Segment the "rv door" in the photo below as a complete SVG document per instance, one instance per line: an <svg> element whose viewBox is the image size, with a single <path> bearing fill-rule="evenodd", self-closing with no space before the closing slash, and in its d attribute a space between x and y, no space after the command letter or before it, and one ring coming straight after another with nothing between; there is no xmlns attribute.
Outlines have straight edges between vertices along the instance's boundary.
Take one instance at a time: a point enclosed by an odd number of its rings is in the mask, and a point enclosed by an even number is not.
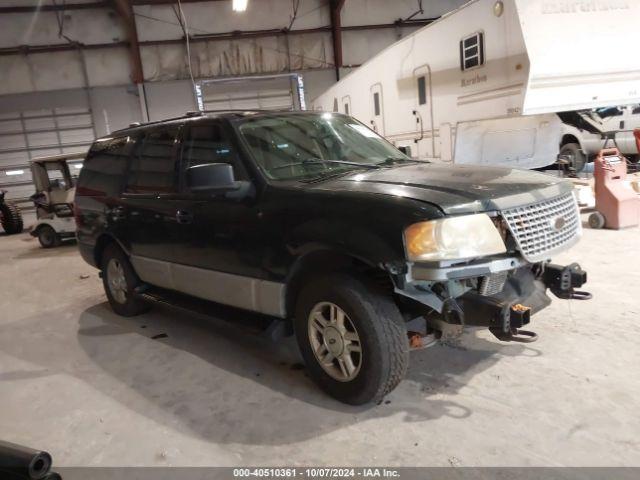
<svg viewBox="0 0 640 480"><path fill-rule="evenodd" d="M382 136L385 136L384 113L383 95L382 88L382 84L378 82L370 87L370 93L372 117L370 123L372 129Z"/></svg>
<svg viewBox="0 0 640 480"><path fill-rule="evenodd" d="M351 99L350 95L345 95L347 96L342 97L342 102L343 110L346 115L351 115L352 110L351 107Z"/></svg>
<svg viewBox="0 0 640 480"><path fill-rule="evenodd" d="M416 68L413 72L415 94L415 105L413 113L416 118L416 137L415 141L416 149L416 154L418 158L435 157L435 133L433 129L433 107L431 81L431 68L426 64Z"/></svg>

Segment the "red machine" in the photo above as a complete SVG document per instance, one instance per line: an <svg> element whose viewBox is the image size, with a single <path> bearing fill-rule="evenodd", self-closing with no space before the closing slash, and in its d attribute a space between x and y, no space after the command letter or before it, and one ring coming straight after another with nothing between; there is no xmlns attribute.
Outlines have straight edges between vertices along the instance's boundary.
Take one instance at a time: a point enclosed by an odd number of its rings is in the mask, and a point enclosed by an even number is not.
<svg viewBox="0 0 640 480"><path fill-rule="evenodd" d="M626 181L627 173L627 166L626 159L617 148L608 148L600 151L594 165L596 211L589 216L589 225L593 228L600 228L604 227L614 229L638 226L640 222L640 200L637 194ZM640 135L636 135L636 140L640 142Z"/></svg>

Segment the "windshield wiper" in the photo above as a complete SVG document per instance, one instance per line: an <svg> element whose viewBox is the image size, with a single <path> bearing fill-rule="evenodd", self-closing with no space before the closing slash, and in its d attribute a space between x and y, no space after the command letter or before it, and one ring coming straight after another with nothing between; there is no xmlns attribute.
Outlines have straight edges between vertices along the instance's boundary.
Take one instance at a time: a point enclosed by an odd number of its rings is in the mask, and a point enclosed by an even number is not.
<svg viewBox="0 0 640 480"><path fill-rule="evenodd" d="M410 159L411 158L395 157L389 157L384 160L375 164L375 166L381 167L384 166L389 166L394 165L398 163L422 163L418 160Z"/></svg>
<svg viewBox="0 0 640 480"><path fill-rule="evenodd" d="M306 159L299 162L290 163L270 168L269 170L277 170L289 167L301 165L309 165L328 164L326 163L335 164L339 164L346 165L355 166L363 168L373 169L378 168L376 164L368 164L356 162L337 160L326 159L310 158L311 159Z"/></svg>

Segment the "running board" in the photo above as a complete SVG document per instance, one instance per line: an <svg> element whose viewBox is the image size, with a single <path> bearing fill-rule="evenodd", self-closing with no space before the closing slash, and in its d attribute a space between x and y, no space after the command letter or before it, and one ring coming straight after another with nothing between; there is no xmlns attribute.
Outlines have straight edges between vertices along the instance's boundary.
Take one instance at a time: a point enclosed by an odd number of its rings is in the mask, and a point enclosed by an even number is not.
<svg viewBox="0 0 640 480"><path fill-rule="evenodd" d="M175 311L179 311L209 319L230 323L241 326L245 332L266 337L275 342L293 334L290 322L283 319L240 309L193 297L173 291L151 286L147 284L142 284L135 289L134 293L137 298L145 302L162 306Z"/></svg>

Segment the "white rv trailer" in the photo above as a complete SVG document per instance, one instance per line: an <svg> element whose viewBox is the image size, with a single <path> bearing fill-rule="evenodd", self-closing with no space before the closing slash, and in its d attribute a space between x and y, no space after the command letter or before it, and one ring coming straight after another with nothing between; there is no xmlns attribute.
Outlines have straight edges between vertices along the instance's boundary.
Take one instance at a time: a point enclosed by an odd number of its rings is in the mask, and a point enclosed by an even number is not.
<svg viewBox="0 0 640 480"><path fill-rule="evenodd" d="M555 113L640 102L640 56L632 50L640 19L640 0L473 0L463 6L395 43L334 85L313 101L311 108L348 113L375 130L398 146L410 146L414 157L478 164L500 164L525 168L540 168L556 162L564 126Z"/></svg>

